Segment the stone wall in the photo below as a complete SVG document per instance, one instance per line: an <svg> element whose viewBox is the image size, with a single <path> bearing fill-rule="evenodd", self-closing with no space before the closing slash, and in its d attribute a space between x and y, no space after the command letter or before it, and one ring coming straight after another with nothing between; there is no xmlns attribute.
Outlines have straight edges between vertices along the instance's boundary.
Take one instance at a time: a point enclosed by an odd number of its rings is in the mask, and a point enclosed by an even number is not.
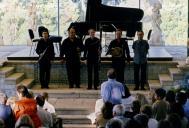
<svg viewBox="0 0 189 128"><path fill-rule="evenodd" d="M8 61L6 64L6 66L13 66L16 68L16 72L21 72L25 73L26 78L34 78L36 83L39 83L39 76L38 65L36 61ZM151 80L158 80L158 74L163 73L163 74L168 73L168 68L175 67L179 63L172 61L149 61L148 64L148 79ZM52 61L51 76L51 83L66 84L68 84L65 64L62 64L58 61L54 61L53 63ZM133 64L131 61L131 63L126 65L125 72L125 80L126 84L133 84L134 80L133 79L134 73L133 68ZM101 62L100 71L100 82L107 80L106 73L109 68L111 68L111 62L109 61L103 61ZM86 66L82 61L81 68L81 84L86 84L87 82L87 70Z"/></svg>

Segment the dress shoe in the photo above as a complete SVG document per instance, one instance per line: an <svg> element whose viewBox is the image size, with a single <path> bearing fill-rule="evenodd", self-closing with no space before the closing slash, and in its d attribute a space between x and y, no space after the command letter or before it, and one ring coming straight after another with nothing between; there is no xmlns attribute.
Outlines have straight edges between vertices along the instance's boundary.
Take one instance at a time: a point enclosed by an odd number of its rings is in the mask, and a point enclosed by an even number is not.
<svg viewBox="0 0 189 128"><path fill-rule="evenodd" d="M137 87L135 87L134 90L139 90L139 88Z"/></svg>
<svg viewBox="0 0 189 128"><path fill-rule="evenodd" d="M91 90L93 88L87 88L87 90Z"/></svg>
<svg viewBox="0 0 189 128"><path fill-rule="evenodd" d="M142 90L147 90L144 88L144 87L140 89Z"/></svg>

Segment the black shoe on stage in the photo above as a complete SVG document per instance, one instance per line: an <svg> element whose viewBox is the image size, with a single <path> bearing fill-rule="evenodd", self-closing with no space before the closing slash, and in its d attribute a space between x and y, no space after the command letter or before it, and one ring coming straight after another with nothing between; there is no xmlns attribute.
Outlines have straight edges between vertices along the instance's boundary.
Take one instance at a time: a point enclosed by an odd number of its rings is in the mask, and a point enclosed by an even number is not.
<svg viewBox="0 0 189 128"><path fill-rule="evenodd" d="M134 90L139 90L139 87L135 87Z"/></svg>

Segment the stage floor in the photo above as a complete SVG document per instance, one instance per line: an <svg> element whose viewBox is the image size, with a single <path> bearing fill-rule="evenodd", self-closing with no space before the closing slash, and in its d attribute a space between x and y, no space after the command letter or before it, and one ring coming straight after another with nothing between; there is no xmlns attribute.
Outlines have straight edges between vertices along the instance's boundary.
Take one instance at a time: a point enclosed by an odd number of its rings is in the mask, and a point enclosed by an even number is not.
<svg viewBox="0 0 189 128"><path fill-rule="evenodd" d="M149 50L148 56L148 60L151 61L169 61L173 60L173 56L167 51L165 47L159 47L151 46ZM30 55L30 46L27 46L23 48L18 50L17 52L14 52L6 57L8 58L6 59L11 60L36 60L38 59L38 55L34 52L36 51L32 51ZM111 56L105 56L106 51L105 53L104 49L101 56L101 60L104 61L106 61L107 59L107 61L111 59ZM55 60L58 60L59 58L59 49L58 51L56 47L55 46L55 51L56 55L54 56L56 56ZM130 49L130 53L132 59L133 57L133 51L131 46L129 46Z"/></svg>

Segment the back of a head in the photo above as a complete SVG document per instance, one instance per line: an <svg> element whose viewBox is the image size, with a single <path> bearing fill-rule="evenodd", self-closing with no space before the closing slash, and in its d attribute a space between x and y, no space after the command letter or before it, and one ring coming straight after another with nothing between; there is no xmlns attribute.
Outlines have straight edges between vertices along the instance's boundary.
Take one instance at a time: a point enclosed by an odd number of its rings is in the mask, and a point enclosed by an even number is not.
<svg viewBox="0 0 189 128"><path fill-rule="evenodd" d="M126 128L141 128L141 126L136 120L132 119L131 119L127 121L125 127Z"/></svg>
<svg viewBox="0 0 189 128"><path fill-rule="evenodd" d="M36 101L37 103L40 107L44 107L43 106L45 102L45 100L43 96L39 95L36 97Z"/></svg>
<svg viewBox="0 0 189 128"><path fill-rule="evenodd" d="M113 116L112 112L113 108L113 107L112 103L108 102L105 102L103 106L101 111L102 111L103 118L106 119L111 119Z"/></svg>
<svg viewBox="0 0 189 128"><path fill-rule="evenodd" d="M123 105L119 104L117 106L116 104L113 108L113 116L124 116L125 110Z"/></svg>
<svg viewBox="0 0 189 128"><path fill-rule="evenodd" d="M134 113L139 113L140 111L141 104L140 101L136 100L134 101L133 101L132 105L132 109Z"/></svg>
<svg viewBox="0 0 189 128"><path fill-rule="evenodd" d="M169 102L170 103L175 103L175 92L171 90L169 90L166 95L166 96L165 100Z"/></svg>
<svg viewBox="0 0 189 128"><path fill-rule="evenodd" d="M158 124L158 128L172 128L172 127L169 121L165 120L160 120Z"/></svg>
<svg viewBox="0 0 189 128"><path fill-rule="evenodd" d="M23 85L19 85L18 87L17 85L17 92L18 92L24 97L30 98L31 97L27 88Z"/></svg>
<svg viewBox="0 0 189 128"><path fill-rule="evenodd" d="M106 128L124 128L124 126L121 120L119 119L115 119L113 118L106 123Z"/></svg>
<svg viewBox="0 0 189 128"><path fill-rule="evenodd" d="M107 77L111 79L115 79L116 77L116 73L115 69L112 68L108 70L107 73Z"/></svg>
<svg viewBox="0 0 189 128"><path fill-rule="evenodd" d="M179 115L181 119L182 118L185 116L183 115L185 115L183 106L179 103L174 103L171 107L169 113L172 114L170 113L175 113Z"/></svg>
<svg viewBox="0 0 189 128"><path fill-rule="evenodd" d="M141 107L140 112L144 114L146 114L150 119L152 116L152 107L149 105L144 105L142 106Z"/></svg>
<svg viewBox="0 0 189 128"><path fill-rule="evenodd" d="M23 114L23 116L22 114L16 122L15 127L16 128L34 128L34 124L32 120L29 115L25 114Z"/></svg>
<svg viewBox="0 0 189 128"><path fill-rule="evenodd" d="M159 88L155 90L155 93L158 98L159 96L161 100L162 99L165 97L166 93L166 92L163 88Z"/></svg>
<svg viewBox="0 0 189 128"><path fill-rule="evenodd" d="M176 92L176 99L175 97L176 101L176 102L181 103L179 104L184 105L185 104L187 100L187 96L186 93L182 92L178 92L177 94Z"/></svg>
<svg viewBox="0 0 189 128"><path fill-rule="evenodd" d="M43 92L42 95L47 101L49 97L47 92Z"/></svg>
<svg viewBox="0 0 189 128"><path fill-rule="evenodd" d="M148 120L149 120L148 116L145 114L138 114L134 116L134 118L142 127L143 128L147 128L148 124Z"/></svg>
<svg viewBox="0 0 189 128"><path fill-rule="evenodd" d="M171 113L173 114L169 114L167 118L167 120L171 123L173 128L181 128L181 119L179 115L175 113Z"/></svg>

